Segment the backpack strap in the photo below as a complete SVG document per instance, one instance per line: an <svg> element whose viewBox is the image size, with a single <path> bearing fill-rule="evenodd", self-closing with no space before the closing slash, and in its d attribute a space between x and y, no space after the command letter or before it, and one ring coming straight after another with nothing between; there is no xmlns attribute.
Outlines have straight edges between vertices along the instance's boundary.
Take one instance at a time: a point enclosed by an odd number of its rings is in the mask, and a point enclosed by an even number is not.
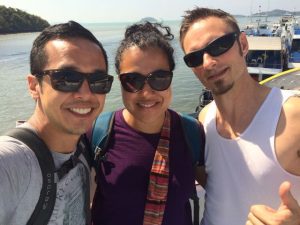
<svg viewBox="0 0 300 225"><path fill-rule="evenodd" d="M115 112L105 112L98 116L95 122L93 127L91 143L92 147L92 151L94 154L94 165L96 169L96 172L98 172L98 168L101 161L106 161L107 145L108 145L114 121Z"/></svg>
<svg viewBox="0 0 300 225"><path fill-rule="evenodd" d="M54 174L55 168L54 162L52 156L45 143L40 139L36 133L29 129L20 127L18 128L14 128L5 134L6 136L10 136L19 140L26 144L35 154L38 160L41 170L43 177L43 182L41 191L39 199L31 216L27 223L29 225L47 224L51 216L53 211L56 198L56 191L57 187L55 182L55 178Z"/></svg>
<svg viewBox="0 0 300 225"><path fill-rule="evenodd" d="M183 114L179 114L181 120L181 124L184 132L184 136L189 149L191 152L193 160L193 165L197 166L198 165L204 165L204 155L205 137L203 131L201 131L201 125L198 120L193 117L189 115ZM195 184L192 196L190 197L193 202L193 225L198 225L200 224L199 217L199 212L200 208L199 203L199 198L197 194L196 186Z"/></svg>
<svg viewBox="0 0 300 225"><path fill-rule="evenodd" d="M189 149L190 149L192 154L193 160L193 164L196 165L204 165L204 154L205 138L204 134L201 129L201 125L198 120L191 116L184 114L179 114L181 121L182 126L184 133L185 139Z"/></svg>
<svg viewBox="0 0 300 225"><path fill-rule="evenodd" d="M82 153L88 164L89 168L91 168L93 164L94 155L92 151L90 141L88 137L87 138L87 134L85 134L81 136L81 142L85 147L83 153Z"/></svg>
<svg viewBox="0 0 300 225"><path fill-rule="evenodd" d="M41 191L39 199L33 212L30 218L27 223L27 225L32 225L47 224L49 221L53 211L56 199L57 182L69 172L73 168L80 162L79 155L82 154L87 161L88 165L83 162L86 172L86 176L89 177L89 167L91 163L91 157L87 154L89 154L89 146L88 142L87 137L83 135L78 142L77 149L74 155L70 157L70 159L63 163L63 165L57 170L56 170L54 162L52 155L50 151L42 139L33 131L27 128L22 127L18 127L11 130L4 135L10 136L19 140L26 144L35 154L38 160L41 170L43 178L43 182ZM90 224L89 201L89 190L86 197L86 218L87 224ZM88 183L88 191L89 189L89 181Z"/></svg>

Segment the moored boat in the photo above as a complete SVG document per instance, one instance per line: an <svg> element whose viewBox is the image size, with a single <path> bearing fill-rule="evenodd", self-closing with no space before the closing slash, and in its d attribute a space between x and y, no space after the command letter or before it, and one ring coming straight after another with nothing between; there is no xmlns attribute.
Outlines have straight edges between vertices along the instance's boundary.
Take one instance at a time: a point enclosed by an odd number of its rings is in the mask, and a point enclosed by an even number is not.
<svg viewBox="0 0 300 225"><path fill-rule="evenodd" d="M248 36L249 49L248 53L246 57L246 61L248 69L248 71L253 78L259 81L264 79L277 73L282 72L285 66L286 54L286 48L280 37L274 37Z"/></svg>
<svg viewBox="0 0 300 225"><path fill-rule="evenodd" d="M294 31L291 42L291 47L289 51L288 58L288 68L299 68L300 66L300 27L296 26L298 27L294 27Z"/></svg>

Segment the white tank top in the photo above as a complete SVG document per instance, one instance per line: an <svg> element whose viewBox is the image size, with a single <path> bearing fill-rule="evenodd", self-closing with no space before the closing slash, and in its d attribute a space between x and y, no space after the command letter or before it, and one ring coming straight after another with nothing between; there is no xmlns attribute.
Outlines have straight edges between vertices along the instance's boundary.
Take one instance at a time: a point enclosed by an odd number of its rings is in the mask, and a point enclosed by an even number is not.
<svg viewBox="0 0 300 225"><path fill-rule="evenodd" d="M300 176L296 176L289 173L282 168L277 160L274 149L274 137L281 110L282 105L293 93L289 91L283 91L274 87L267 97L254 118L244 132L238 137L234 139L226 139L219 135L216 129L216 104L213 102L208 110L204 123L204 127L206 134L205 163L208 176L206 188L205 207L204 215L202 225L244 225L251 205L256 204L264 204L277 209L280 203L280 199L278 195L278 188L283 181L287 180L292 183L292 193L300 203Z"/></svg>

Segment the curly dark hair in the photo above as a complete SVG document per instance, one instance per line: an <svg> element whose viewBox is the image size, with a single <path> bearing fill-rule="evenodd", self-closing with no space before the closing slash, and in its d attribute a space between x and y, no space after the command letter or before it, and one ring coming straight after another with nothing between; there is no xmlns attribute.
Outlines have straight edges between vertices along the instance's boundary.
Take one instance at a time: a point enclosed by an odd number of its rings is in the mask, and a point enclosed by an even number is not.
<svg viewBox="0 0 300 225"><path fill-rule="evenodd" d="M168 58L170 70L173 71L175 67L175 64L173 56L174 50L170 43L170 41L174 39L174 37L169 27L168 26L164 26L160 23L151 23L147 21L143 23L137 23L130 26L126 29L125 33L124 38L121 42L120 46L118 47L115 59L115 63L116 73L120 75L120 64L122 60L122 55L125 50L133 46L136 46L143 50L149 48L157 48L161 49L165 53Z"/></svg>

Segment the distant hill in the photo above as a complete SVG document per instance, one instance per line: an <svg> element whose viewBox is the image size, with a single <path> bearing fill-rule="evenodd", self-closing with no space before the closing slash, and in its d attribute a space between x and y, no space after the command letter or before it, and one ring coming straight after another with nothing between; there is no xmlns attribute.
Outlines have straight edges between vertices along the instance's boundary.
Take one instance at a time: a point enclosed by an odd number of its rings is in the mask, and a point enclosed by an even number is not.
<svg viewBox="0 0 300 225"><path fill-rule="evenodd" d="M155 23L160 22L158 20L152 17L144 17L146 18L142 18L139 22L144 22L149 21L147 22Z"/></svg>
<svg viewBox="0 0 300 225"><path fill-rule="evenodd" d="M276 17L278 16L282 16L286 14L290 14L296 16L300 16L300 11L293 12L285 10L275 9L276 10L262 12L258 13L252 14L252 16L272 16Z"/></svg>
<svg viewBox="0 0 300 225"><path fill-rule="evenodd" d="M47 21L37 16L29 14L24 11L14 8L2 6L0 6L0 34L16 33L25 32L37 32L42 30L50 25Z"/></svg>

